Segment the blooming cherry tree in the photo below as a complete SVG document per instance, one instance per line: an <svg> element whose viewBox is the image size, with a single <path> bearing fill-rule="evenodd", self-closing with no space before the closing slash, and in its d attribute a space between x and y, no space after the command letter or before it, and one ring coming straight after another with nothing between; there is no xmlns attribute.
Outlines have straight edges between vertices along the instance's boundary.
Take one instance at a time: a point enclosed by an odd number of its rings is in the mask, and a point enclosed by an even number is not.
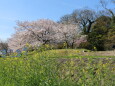
<svg viewBox="0 0 115 86"><path fill-rule="evenodd" d="M51 43L58 43L56 44L65 42L69 45L67 46L71 45L72 47L74 43L76 38L80 33L81 32L80 29L79 25L69 24L68 25L64 24L60 24L55 22L51 20L47 20L43 19L41 20L36 21L28 22L30 21L20 22L18 20L17 25L17 27L15 27L16 31L16 33L8 40L8 44L10 48L15 50L20 48L24 47L27 43L32 45L33 46L38 46Z"/></svg>

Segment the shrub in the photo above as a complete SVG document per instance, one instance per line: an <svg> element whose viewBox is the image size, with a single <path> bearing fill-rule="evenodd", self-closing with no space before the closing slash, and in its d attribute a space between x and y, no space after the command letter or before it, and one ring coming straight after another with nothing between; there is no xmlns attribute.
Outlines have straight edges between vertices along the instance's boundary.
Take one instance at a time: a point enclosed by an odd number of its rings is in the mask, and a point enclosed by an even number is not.
<svg viewBox="0 0 115 86"><path fill-rule="evenodd" d="M82 42L81 44L80 42L79 48L91 49L90 50L92 49L92 45L88 42Z"/></svg>

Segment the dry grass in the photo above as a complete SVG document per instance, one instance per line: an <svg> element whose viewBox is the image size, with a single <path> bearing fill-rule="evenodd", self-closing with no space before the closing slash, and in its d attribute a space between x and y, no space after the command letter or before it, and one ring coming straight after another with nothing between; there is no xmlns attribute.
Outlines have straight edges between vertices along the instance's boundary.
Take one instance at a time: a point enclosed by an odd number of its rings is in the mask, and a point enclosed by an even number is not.
<svg viewBox="0 0 115 86"><path fill-rule="evenodd" d="M95 52L95 55L99 55L106 56L115 56L115 50L113 51L101 51Z"/></svg>

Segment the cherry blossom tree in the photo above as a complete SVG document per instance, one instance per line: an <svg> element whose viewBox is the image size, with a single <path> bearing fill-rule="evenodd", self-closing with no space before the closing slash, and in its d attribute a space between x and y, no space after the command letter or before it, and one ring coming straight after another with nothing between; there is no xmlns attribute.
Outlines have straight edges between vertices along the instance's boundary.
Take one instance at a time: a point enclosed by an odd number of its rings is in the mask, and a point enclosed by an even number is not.
<svg viewBox="0 0 115 86"><path fill-rule="evenodd" d="M80 25L70 24L60 24L61 26L59 29L59 31L61 42L63 42L67 44L67 47L69 47L73 48L74 46L74 44L76 40L79 36L81 32L81 30L79 26Z"/></svg>
<svg viewBox="0 0 115 86"><path fill-rule="evenodd" d="M43 19L41 20L29 22L29 21L22 22L18 21L17 24L16 28L15 26L16 32L16 33L12 35L12 37L8 40L8 44L10 48L15 50L23 47L27 44L29 44L33 46L38 46L51 43L57 43L57 44L61 42L61 43L65 42L69 45L70 44L72 44L73 47L74 41L72 40L75 40L77 36L78 34L79 36L80 30L79 24L78 26L70 24L69 25L61 24L55 22L51 20L47 20Z"/></svg>
<svg viewBox="0 0 115 86"><path fill-rule="evenodd" d="M36 21L30 22L27 21L23 22L19 22L18 20L17 25L17 27L15 27L16 31L16 33L12 36L13 37L9 39L8 43L10 47L14 49L15 46L16 49L15 50L20 48L24 46L26 45L24 44L28 44L26 43L33 45L37 45L49 43L53 40L53 35L55 35L55 31L56 27L58 24L50 20L40 20Z"/></svg>

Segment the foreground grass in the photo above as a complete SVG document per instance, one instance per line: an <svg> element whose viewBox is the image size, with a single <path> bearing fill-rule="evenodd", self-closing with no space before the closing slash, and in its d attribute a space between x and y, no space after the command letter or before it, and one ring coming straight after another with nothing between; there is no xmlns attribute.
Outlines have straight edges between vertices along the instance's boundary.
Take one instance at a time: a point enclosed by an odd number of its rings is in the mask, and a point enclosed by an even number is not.
<svg viewBox="0 0 115 86"><path fill-rule="evenodd" d="M84 50L74 50L68 49L70 50L53 50L41 52L34 51L29 53L28 56L24 56L16 58L1 58L0 61L0 86L115 86L115 81L114 83L115 77L115 71L114 67L115 65L115 61L114 56L95 56L91 55L91 57L89 54L82 52ZM85 55L80 55L83 53ZM90 52L89 50L88 53Z"/></svg>

